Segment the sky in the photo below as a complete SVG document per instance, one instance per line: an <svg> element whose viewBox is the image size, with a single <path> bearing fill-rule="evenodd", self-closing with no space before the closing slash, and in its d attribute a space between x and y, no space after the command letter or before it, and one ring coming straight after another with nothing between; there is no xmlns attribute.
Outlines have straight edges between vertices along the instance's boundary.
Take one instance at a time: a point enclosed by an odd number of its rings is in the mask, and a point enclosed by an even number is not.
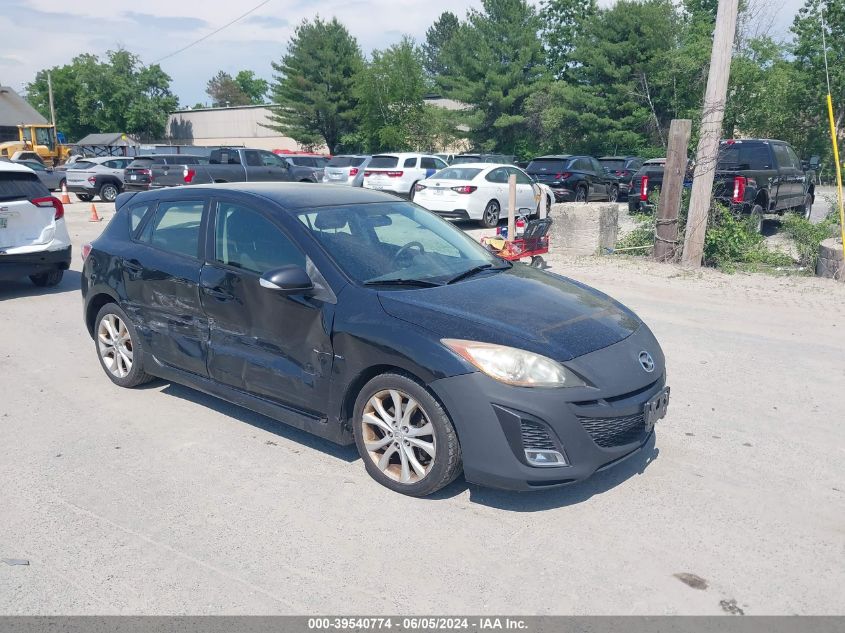
<svg viewBox="0 0 845 633"><path fill-rule="evenodd" d="M68 63L75 55L85 52L101 55L108 50L121 47L140 55L145 64L153 63L222 26L259 4L260 0L8 0L0 0L0 31L3 35L0 51L0 85L9 85L21 92L38 70ZM272 76L270 62L280 59L295 25L318 14L324 18L337 17L357 39L365 53L396 43L405 33L422 42L426 30L442 11L449 10L462 18L469 7L480 7L480 0L310 0L269 0L266 4L240 21L192 47L160 62L172 79L171 87L184 107L209 101L204 89L208 79L221 70L233 73L246 68L269 80ZM774 2L772 35L785 36L802 0L764 0ZM605 7L613 0L598 0Z"/></svg>

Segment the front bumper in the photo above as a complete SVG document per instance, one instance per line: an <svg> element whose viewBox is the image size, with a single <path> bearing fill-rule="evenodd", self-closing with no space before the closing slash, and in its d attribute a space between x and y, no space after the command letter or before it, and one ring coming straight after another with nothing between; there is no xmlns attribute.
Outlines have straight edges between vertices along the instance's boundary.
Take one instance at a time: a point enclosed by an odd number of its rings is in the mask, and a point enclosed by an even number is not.
<svg viewBox="0 0 845 633"><path fill-rule="evenodd" d="M430 386L444 404L456 428L461 446L466 481L496 488L524 491L560 486L582 480L628 457L640 450L654 434L645 417L645 406L665 389L665 372L661 361L655 374L648 374L632 365L623 372L618 366L607 370L614 375L599 396L590 397L587 388L557 389L539 389L512 387L496 381L478 372L433 381ZM525 449L534 447L538 434L551 442L549 447L563 454L568 462L565 466L533 466L526 460ZM589 363L621 359L610 347L568 363L572 366ZM639 350L644 339L635 334L633 345Z"/></svg>
<svg viewBox="0 0 845 633"><path fill-rule="evenodd" d="M68 246L58 250L46 250L15 254L6 254L0 250L0 280L12 280L51 271L55 269L65 270L69 269L72 255L72 247Z"/></svg>

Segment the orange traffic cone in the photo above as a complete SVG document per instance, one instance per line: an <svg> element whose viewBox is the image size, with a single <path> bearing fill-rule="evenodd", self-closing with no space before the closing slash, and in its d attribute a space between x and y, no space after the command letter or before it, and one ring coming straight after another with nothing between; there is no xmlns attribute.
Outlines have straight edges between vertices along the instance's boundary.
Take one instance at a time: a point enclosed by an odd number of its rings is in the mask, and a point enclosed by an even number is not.
<svg viewBox="0 0 845 633"><path fill-rule="evenodd" d="M101 219L98 215L97 210L94 203L91 204L91 205L89 222L99 222L102 220Z"/></svg>
<svg viewBox="0 0 845 633"><path fill-rule="evenodd" d="M62 180L61 195L60 201L64 204L69 204L71 203L68 192L66 182Z"/></svg>

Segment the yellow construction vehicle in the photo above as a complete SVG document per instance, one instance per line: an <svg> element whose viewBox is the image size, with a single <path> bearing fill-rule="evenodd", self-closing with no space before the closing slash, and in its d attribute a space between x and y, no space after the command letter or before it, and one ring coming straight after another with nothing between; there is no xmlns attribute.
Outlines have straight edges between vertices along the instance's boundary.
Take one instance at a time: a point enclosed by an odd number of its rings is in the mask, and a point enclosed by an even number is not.
<svg viewBox="0 0 845 633"><path fill-rule="evenodd" d="M59 142L59 138L54 126L50 124L18 124L19 140L0 143L0 158L12 159L20 152L25 152L24 158L39 158L44 164L53 166L64 162L70 156L70 147Z"/></svg>

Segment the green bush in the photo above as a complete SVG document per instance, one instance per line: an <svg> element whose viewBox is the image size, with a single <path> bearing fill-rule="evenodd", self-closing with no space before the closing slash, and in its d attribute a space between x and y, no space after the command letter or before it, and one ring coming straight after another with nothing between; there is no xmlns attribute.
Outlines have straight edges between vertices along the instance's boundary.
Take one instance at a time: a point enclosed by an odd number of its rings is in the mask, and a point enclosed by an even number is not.
<svg viewBox="0 0 845 633"><path fill-rule="evenodd" d="M617 241L615 248L616 251L622 251L622 254L647 255L651 253L654 245L654 236L655 232L654 217L648 214L640 214L632 216L637 224L636 228Z"/></svg>
<svg viewBox="0 0 845 633"><path fill-rule="evenodd" d="M815 270L820 243L835 234L838 227L838 217L837 213L831 213L818 224L814 224L798 215L789 215L782 221L782 229L793 239L799 255L799 264Z"/></svg>
<svg viewBox="0 0 845 633"><path fill-rule="evenodd" d="M771 266L789 266L794 262L787 254L767 249L762 235L758 232L754 222L749 216L736 216L723 206L717 205L714 209L710 224L705 237L704 254L704 264L715 266L728 272L735 270L737 264L759 264Z"/></svg>

